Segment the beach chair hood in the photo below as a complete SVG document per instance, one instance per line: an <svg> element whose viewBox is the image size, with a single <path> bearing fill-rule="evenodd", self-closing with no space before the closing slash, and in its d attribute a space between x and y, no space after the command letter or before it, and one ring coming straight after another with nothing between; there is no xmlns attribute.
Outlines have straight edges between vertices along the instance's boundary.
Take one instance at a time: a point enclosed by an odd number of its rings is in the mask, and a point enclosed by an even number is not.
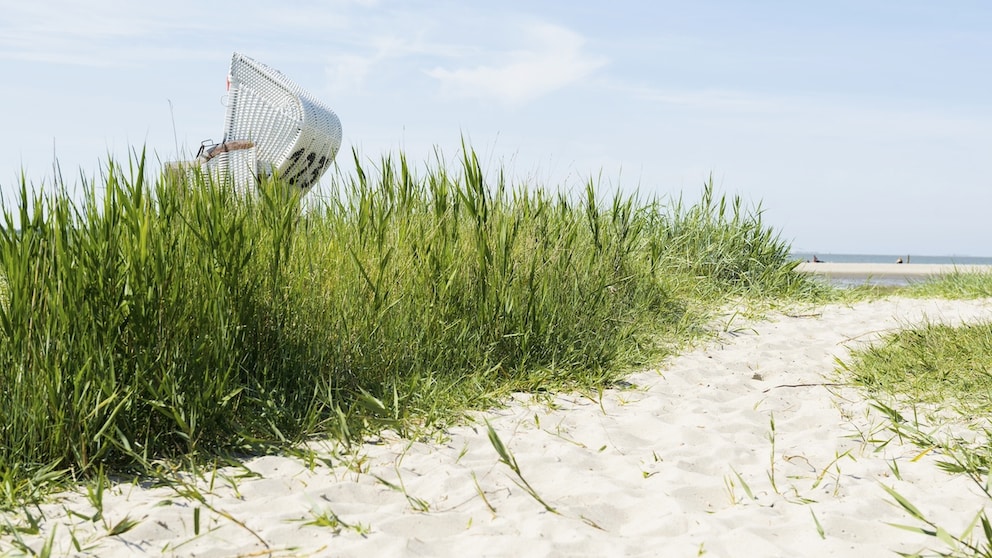
<svg viewBox="0 0 992 558"><path fill-rule="evenodd" d="M220 154L206 156L205 167L228 175L238 189L251 188L261 176L276 175L288 183L306 192L316 184L332 163L340 147L342 134L341 124L336 114L308 92L280 72L236 51L232 59L228 79L229 95L226 113L224 138L220 145L210 147Z"/></svg>

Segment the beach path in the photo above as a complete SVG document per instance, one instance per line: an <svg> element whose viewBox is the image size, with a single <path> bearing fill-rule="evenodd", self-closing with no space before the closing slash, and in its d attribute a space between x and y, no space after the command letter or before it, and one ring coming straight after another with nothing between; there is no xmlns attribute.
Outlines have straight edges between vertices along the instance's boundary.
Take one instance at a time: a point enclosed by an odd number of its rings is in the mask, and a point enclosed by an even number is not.
<svg viewBox="0 0 992 558"><path fill-rule="evenodd" d="M505 407L474 415L472 422L416 442L388 435L345 453L331 443L313 442L313 460L275 456L260 457L188 480L204 496L202 501L180 497L174 488L119 484L106 492L101 521L81 520L92 508L84 494L68 494L42 507L41 533L22 538L37 549L55 527L55 554L75 554L73 536L86 555L269 556L698 556L885 556L937 546L937 540L891 526L916 524L882 488L891 487L952 532L961 532L988 501L969 480L938 469L939 456L895 440L859 389L839 384L835 359L889 331L926 320L954 323L992 319L992 302L894 299L801 309L755 321L737 319L724 323L718 338L671 358L657 369L630 375L622 387L598 393L514 397ZM487 423L504 444L518 473L501 460L490 438ZM134 528L116 537L106 532L126 516L138 522ZM9 534L0 539L3 549L12 549Z"/></svg>

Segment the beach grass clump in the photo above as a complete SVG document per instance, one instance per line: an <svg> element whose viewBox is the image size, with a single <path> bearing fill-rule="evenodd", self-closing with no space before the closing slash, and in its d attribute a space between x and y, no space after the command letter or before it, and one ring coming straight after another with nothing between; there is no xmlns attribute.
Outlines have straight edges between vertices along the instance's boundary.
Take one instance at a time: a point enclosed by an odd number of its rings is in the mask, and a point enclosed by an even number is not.
<svg viewBox="0 0 992 558"><path fill-rule="evenodd" d="M0 237L0 268L6 282L7 298L0 310L0 465L57 463L62 469L85 470L98 463L117 465L244 442L254 434L275 432L299 418L298 409L278 406L293 393L285 384L295 382L293 354L281 350L280 310L270 307L281 287L278 260L278 228L264 224L283 218L276 226L293 226L293 202L274 199L271 188L257 205L241 203L230 190L207 183L191 190L164 178L152 189L146 184L143 159L128 172L110 163L99 196L95 185L88 184L81 203L74 203L66 192L30 198L23 183L16 231L12 213L6 211L7 226Z"/></svg>
<svg viewBox="0 0 992 558"><path fill-rule="evenodd" d="M917 445L922 451L919 456L932 452L940 456L937 465L949 473L966 475L992 501L989 480L992 460L992 322L982 322L955 326L932 323L892 333L873 346L854 352L849 362L841 365L854 381L866 389L876 400L873 406L884 414L893 437ZM959 536L937 524L892 488L885 486L891 497L922 526L901 526L907 529L934 537L949 550L939 552L947 556L992 556L992 523L983 509L979 511L970 525ZM962 285L959 277L951 281L950 285ZM955 287L952 292L962 293Z"/></svg>
<svg viewBox="0 0 992 558"><path fill-rule="evenodd" d="M905 288L900 294L911 297L918 298L976 299L992 297L992 273L984 272L975 272L956 271L934 277L922 282L914 283Z"/></svg>
<svg viewBox="0 0 992 558"><path fill-rule="evenodd" d="M911 403L953 405L966 415L992 416L992 323L985 322L955 326L943 324L929 324L896 332L885 338L883 342L854 353L845 368L852 373L852 379L873 393L899 397Z"/></svg>
<svg viewBox="0 0 992 558"><path fill-rule="evenodd" d="M667 204L620 195L601 201L590 181L580 199L509 183L501 173L489 180L469 148L451 170L440 158L419 177L401 154L369 165L355 154L356 172L332 177L330 200L303 208L293 189L276 180L264 180L257 194L245 196L207 176L148 175L143 154L124 166L109 162L101 181L84 184L81 202L63 188L48 194L30 194L23 178L17 207L5 211L0 247L0 472L23 479L62 470L73 478L100 470L148 472L158 460L282 447L315 435L330 435L347 442L360 440L365 429L393 428L404 435L450 421L462 410L490 405L513 390L600 389L632 366L652 361L686 338L726 296L805 296L811 283L795 272L785 244L738 200L715 199L710 182L699 205Z"/></svg>
<svg viewBox="0 0 992 558"><path fill-rule="evenodd" d="M808 298L825 296L829 288L794 271L800 262L790 256L791 247L777 231L763 222L763 208L747 205L742 197L715 196L712 178L704 185L701 199L696 203L687 206L680 197L657 216L664 222L654 228L656 234L650 247L652 256L670 277L688 278L699 297L726 297L732 294L754 298Z"/></svg>

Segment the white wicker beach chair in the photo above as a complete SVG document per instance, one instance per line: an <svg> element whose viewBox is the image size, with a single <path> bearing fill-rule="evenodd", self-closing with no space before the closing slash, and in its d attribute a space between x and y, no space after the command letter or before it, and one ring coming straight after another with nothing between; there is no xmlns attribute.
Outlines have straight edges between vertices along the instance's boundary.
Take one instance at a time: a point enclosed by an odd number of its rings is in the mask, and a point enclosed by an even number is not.
<svg viewBox="0 0 992 558"><path fill-rule="evenodd" d="M220 144L202 145L197 160L201 166L225 180L230 180L239 191L251 191L261 176L274 174L305 192L315 185L331 164L341 144L342 131L340 121L333 111L278 71L239 53L234 53L229 74L229 97L226 114L225 135Z"/></svg>

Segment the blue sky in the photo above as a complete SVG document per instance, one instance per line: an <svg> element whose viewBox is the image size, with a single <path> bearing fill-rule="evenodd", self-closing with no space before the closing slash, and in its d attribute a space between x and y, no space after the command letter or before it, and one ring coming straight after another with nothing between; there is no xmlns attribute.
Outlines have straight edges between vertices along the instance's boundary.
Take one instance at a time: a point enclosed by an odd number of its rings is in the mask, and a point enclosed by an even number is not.
<svg viewBox="0 0 992 558"><path fill-rule="evenodd" d="M829 2L755 1L472 2L462 1L313 0L291 3L213 0L160 3L108 0L81 2L0 0L0 186L9 205L22 170L35 188L51 187L53 153L67 178L96 175L109 156L126 159L129 149L144 147L159 160L190 158L202 140L222 136L226 71L234 50L277 68L325 101L340 117L345 131L339 165L348 172L352 147L366 160L402 150L412 162L428 162L436 148L453 161L464 135L492 171L500 165L520 181L551 188L577 188L593 176L604 193L619 189L646 197L683 195L693 201L711 173L720 191L763 204L766 218L798 251L992 256L992 33L992 3L982 0L834 0ZM329 196L326 180L312 195Z"/></svg>

